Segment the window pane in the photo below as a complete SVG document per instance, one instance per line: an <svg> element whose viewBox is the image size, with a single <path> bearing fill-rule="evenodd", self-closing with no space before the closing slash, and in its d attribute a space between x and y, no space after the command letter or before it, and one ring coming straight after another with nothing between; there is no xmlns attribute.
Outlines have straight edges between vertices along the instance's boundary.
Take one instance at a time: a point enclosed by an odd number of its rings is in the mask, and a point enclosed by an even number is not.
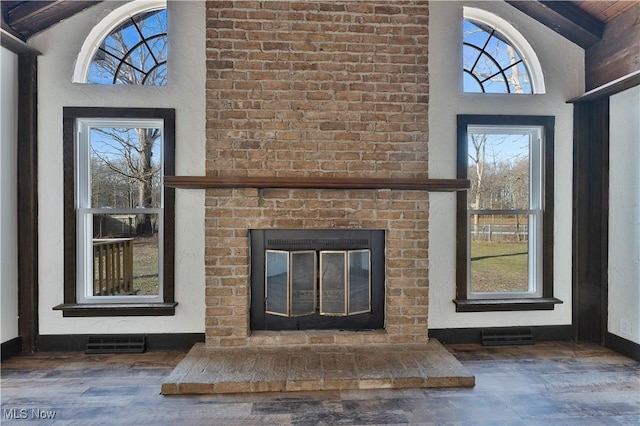
<svg viewBox="0 0 640 426"><path fill-rule="evenodd" d="M501 73L487 80L488 73L490 70L490 64L484 67L480 67L478 76L483 82L483 86L486 93L507 93L508 85L505 80ZM496 73L500 70L495 69Z"/></svg>
<svg viewBox="0 0 640 426"><path fill-rule="evenodd" d="M158 236L159 214L94 214L93 219L93 255L93 288L92 295L97 296L132 295L159 295L159 278L160 262Z"/></svg>
<svg viewBox="0 0 640 426"><path fill-rule="evenodd" d="M92 78L87 82L98 84L112 84L113 80L113 71L109 69L105 68L105 61L99 60L94 60L90 66L89 74Z"/></svg>
<svg viewBox="0 0 640 426"><path fill-rule="evenodd" d="M166 9L162 9L143 13L126 19L109 34L102 42L93 58L87 79L87 83L110 84L125 84L166 86L167 82L166 75L166 66L168 46L167 39L167 20ZM162 72L154 72L160 67Z"/></svg>
<svg viewBox="0 0 640 426"><path fill-rule="evenodd" d="M464 42L472 45L481 47L485 45L489 36L489 33L481 28L480 26L469 20L463 20L463 40ZM474 64L472 61L470 65Z"/></svg>
<svg viewBox="0 0 640 426"><path fill-rule="evenodd" d="M516 63L521 61L521 58L517 51L508 43L506 39L502 37L500 33L496 32L489 42L485 49L494 59L500 66L500 68L505 69Z"/></svg>
<svg viewBox="0 0 640 426"><path fill-rule="evenodd" d="M291 315L302 315L315 313L316 305L316 294L315 290L316 284L316 255L314 251L308 252L295 252L291 253Z"/></svg>
<svg viewBox="0 0 640 426"><path fill-rule="evenodd" d="M511 93L533 93L531 83L529 79L528 72L523 62L518 63L518 64L508 68L505 72Z"/></svg>
<svg viewBox="0 0 640 426"><path fill-rule="evenodd" d="M464 92L469 93L482 93L483 89L479 82L472 76L467 72L463 72L463 84Z"/></svg>
<svg viewBox="0 0 640 426"><path fill-rule="evenodd" d="M472 293L489 292L529 292L529 270L528 266L529 252L529 215L524 214L504 215L488 215L470 214L470 289Z"/></svg>
<svg viewBox="0 0 640 426"><path fill-rule="evenodd" d="M527 133L491 133L475 132L470 130L468 142L468 175L471 181L468 201L470 209L530 209L530 183L529 148L531 136Z"/></svg>
<svg viewBox="0 0 640 426"><path fill-rule="evenodd" d="M98 58L102 61L108 62L113 61L114 65L119 63L125 58L127 51L137 44L139 40L138 34L130 30L122 33L114 33L116 36L108 36L100 47L105 51L100 51Z"/></svg>
<svg viewBox="0 0 640 426"><path fill-rule="evenodd" d="M479 58L473 71L473 73L482 83L485 89L485 92L492 92L491 87L494 93L506 93L504 79L500 73L500 69L490 56L483 52L479 57Z"/></svg>
<svg viewBox="0 0 640 426"><path fill-rule="evenodd" d="M320 253L321 259L321 314L336 315L346 315L345 297L346 289L346 279L345 274L346 256L346 252L329 252L325 251Z"/></svg>
<svg viewBox="0 0 640 426"><path fill-rule="evenodd" d="M287 252L266 250L266 263L265 267L266 281L266 312L278 315L289 316L288 306L289 258L289 253Z"/></svg>
<svg viewBox="0 0 640 426"><path fill-rule="evenodd" d="M90 135L90 168L91 190L91 207L98 208L161 208L161 130L157 128L109 128L92 128Z"/></svg>
<svg viewBox="0 0 640 426"><path fill-rule="evenodd" d="M359 251L349 251L349 314L361 313L370 311L370 250L363 250Z"/></svg>
<svg viewBox="0 0 640 426"><path fill-rule="evenodd" d="M463 23L463 69L465 73L473 74L479 81L486 93L532 93L529 75L520 54L498 30L479 22L473 22L467 19ZM465 79L464 92L478 92L476 85Z"/></svg>
<svg viewBox="0 0 640 426"><path fill-rule="evenodd" d="M124 63L119 68L115 74L115 79L114 84L122 84L126 85L135 84L142 84L145 74L133 67L128 64Z"/></svg>
<svg viewBox="0 0 640 426"><path fill-rule="evenodd" d="M476 62L478 58L482 53L479 47L471 46L465 44L463 47L463 69L469 73L475 75L474 69L475 71Z"/></svg>
<svg viewBox="0 0 640 426"><path fill-rule="evenodd" d="M148 73L145 80L142 82L146 85L160 85L156 83L159 81L167 81L167 67L166 63L162 63Z"/></svg>
<svg viewBox="0 0 640 426"><path fill-rule="evenodd" d="M147 46L144 44L139 46L131 51L131 56L139 58L139 67L136 65L137 68L144 70L149 70L156 66L157 64L156 60ZM144 74L140 74L140 78L144 79ZM141 82L143 80L137 80Z"/></svg>
<svg viewBox="0 0 640 426"><path fill-rule="evenodd" d="M167 29L167 18L166 9L162 9L160 10L152 11L145 14L141 14L135 17L136 22L145 38L150 38L157 34L166 33Z"/></svg>

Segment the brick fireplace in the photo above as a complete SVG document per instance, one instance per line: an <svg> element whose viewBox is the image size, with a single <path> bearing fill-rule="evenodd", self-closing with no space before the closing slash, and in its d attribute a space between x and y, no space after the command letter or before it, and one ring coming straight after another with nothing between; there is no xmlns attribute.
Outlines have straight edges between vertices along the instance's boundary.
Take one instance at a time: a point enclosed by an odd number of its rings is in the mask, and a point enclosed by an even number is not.
<svg viewBox="0 0 640 426"><path fill-rule="evenodd" d="M361 343L423 343L427 341L428 295L428 190L404 189L393 182L428 180L428 134L427 121L428 93L427 51L428 39L428 6L426 1L387 2L237 1L208 1L207 6L207 119L206 150L207 177L221 184L209 186L206 192L206 348L270 344ZM354 230L380 230L384 232L384 319L382 328L364 332L332 330L295 332L287 331L268 332L251 330L251 270L250 233L251 229ZM376 180L377 185L356 185L362 181ZM255 184L224 185L229 180ZM261 180L277 183L262 185Z"/></svg>

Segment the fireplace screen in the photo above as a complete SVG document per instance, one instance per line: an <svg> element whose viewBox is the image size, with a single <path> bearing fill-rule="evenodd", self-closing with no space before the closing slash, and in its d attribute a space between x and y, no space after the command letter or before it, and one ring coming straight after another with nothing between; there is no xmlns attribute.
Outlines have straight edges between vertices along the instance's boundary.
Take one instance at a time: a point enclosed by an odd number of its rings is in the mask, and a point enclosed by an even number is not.
<svg viewBox="0 0 640 426"><path fill-rule="evenodd" d="M316 253L312 251L289 252L285 251L267 250L266 255L265 275L266 313L288 317L313 314L316 310Z"/></svg>
<svg viewBox="0 0 640 426"><path fill-rule="evenodd" d="M382 327L384 308L384 231L342 230L251 230L251 329L373 329Z"/></svg>
<svg viewBox="0 0 640 426"><path fill-rule="evenodd" d="M370 250L336 251L293 251L265 250L265 279L266 313L288 317L314 314L317 309L318 294L320 315L345 316L371 312ZM317 265L317 253L320 260L319 281Z"/></svg>

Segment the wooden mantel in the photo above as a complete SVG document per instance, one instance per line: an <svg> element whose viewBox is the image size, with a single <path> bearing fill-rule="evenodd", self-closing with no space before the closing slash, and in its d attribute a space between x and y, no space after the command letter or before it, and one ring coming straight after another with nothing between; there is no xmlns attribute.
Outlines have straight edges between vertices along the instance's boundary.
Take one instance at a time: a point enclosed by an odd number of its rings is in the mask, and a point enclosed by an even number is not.
<svg viewBox="0 0 640 426"><path fill-rule="evenodd" d="M296 177L263 177L229 176L165 176L164 185L171 187L185 189L230 188L244 188L317 189L381 189L404 190L416 190L438 192L451 192L465 190L470 188L470 181L466 179L436 179L376 178Z"/></svg>

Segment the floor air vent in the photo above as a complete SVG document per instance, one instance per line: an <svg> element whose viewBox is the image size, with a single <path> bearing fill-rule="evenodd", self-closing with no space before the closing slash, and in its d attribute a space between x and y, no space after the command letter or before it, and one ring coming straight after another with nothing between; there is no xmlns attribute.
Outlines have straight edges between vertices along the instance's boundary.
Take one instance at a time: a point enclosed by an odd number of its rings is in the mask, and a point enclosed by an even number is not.
<svg viewBox="0 0 640 426"><path fill-rule="evenodd" d="M145 336L137 336L115 335L111 336L107 335L101 336L88 336L85 354L104 354L127 353L143 353L146 349L146 340Z"/></svg>
<svg viewBox="0 0 640 426"><path fill-rule="evenodd" d="M510 328L506 329L495 329L483 330L481 331L482 339L482 345L487 346L522 345L530 345L534 344L532 332L530 328Z"/></svg>

